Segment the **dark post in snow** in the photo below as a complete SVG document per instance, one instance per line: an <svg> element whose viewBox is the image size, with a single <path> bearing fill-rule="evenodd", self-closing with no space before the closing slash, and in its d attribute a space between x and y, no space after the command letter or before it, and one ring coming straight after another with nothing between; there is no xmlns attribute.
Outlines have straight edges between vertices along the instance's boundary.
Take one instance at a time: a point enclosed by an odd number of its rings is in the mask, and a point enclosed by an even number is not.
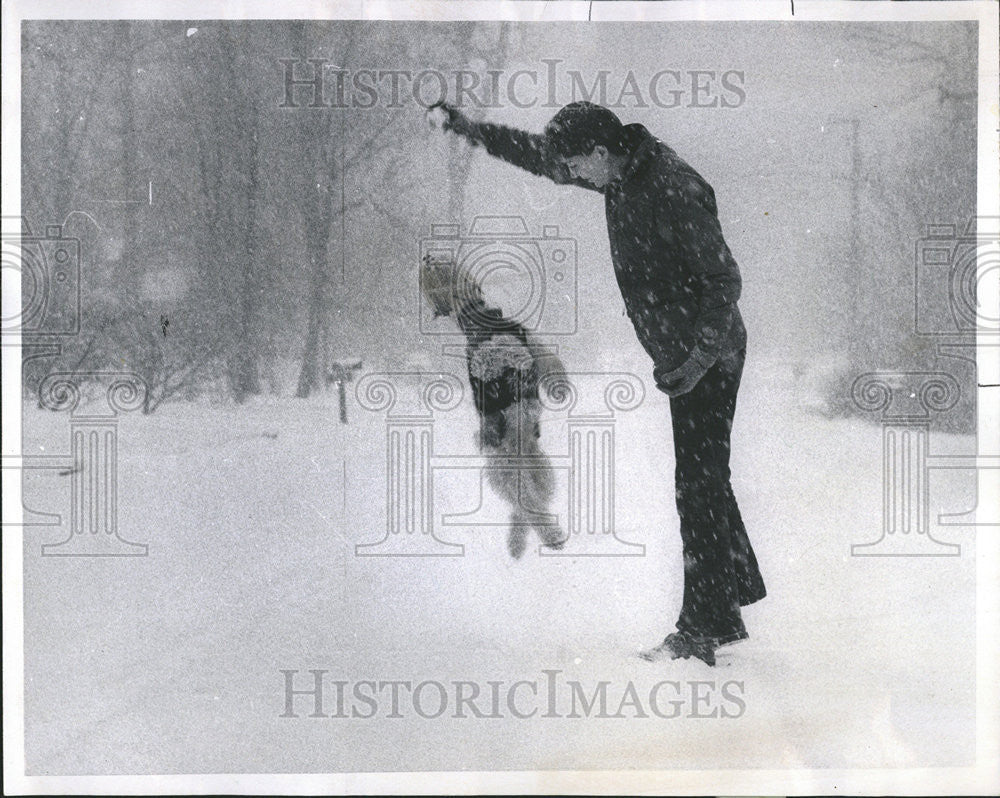
<svg viewBox="0 0 1000 798"><path fill-rule="evenodd" d="M346 424L347 420L346 393L346 383L353 381L354 373L362 368L362 361L356 361L358 362L346 365L338 362L331 364L330 369L327 375L327 385L336 384L338 389L339 399L339 415L341 423Z"/></svg>

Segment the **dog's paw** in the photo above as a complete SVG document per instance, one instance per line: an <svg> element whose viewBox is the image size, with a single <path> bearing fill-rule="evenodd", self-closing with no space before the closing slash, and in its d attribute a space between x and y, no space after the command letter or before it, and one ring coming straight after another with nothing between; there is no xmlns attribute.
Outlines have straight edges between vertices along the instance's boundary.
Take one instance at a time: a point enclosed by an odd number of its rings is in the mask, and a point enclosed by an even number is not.
<svg viewBox="0 0 1000 798"><path fill-rule="evenodd" d="M538 530L542 540L542 545L553 550L561 550L564 548L568 538L560 527L543 527Z"/></svg>

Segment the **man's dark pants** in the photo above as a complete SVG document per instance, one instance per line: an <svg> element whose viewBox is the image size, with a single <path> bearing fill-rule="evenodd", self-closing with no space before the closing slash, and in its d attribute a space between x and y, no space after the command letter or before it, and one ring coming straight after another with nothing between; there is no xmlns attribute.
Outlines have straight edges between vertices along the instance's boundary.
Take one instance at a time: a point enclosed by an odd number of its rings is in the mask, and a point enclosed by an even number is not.
<svg viewBox="0 0 1000 798"><path fill-rule="evenodd" d="M679 631L702 637L713 638L716 645L747 637L739 608L764 598L766 590L730 484L730 436L745 355L745 349L720 358L690 392L670 399L676 465L675 482L684 560L684 592L682 609L676 625Z"/></svg>

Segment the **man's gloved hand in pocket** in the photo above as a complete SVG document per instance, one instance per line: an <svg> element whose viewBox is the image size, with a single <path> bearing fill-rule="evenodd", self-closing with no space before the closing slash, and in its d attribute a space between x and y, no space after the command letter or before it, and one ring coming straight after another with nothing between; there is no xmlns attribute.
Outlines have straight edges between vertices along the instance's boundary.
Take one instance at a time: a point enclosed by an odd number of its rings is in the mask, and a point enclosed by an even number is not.
<svg viewBox="0 0 1000 798"><path fill-rule="evenodd" d="M654 378L658 388L672 398L683 395L691 391L714 363L714 359L696 347L685 362L673 370L668 370L659 365L654 365Z"/></svg>

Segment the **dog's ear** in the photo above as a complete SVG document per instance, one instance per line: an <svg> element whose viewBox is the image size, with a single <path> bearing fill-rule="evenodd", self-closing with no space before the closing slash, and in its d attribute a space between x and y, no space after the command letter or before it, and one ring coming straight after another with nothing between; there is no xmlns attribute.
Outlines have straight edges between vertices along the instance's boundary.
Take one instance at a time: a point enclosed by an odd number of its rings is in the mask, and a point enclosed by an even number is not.
<svg viewBox="0 0 1000 798"><path fill-rule="evenodd" d="M420 278L420 284L422 292L433 308L434 318L450 315L453 309L453 268L446 264L435 264L430 260L429 256L425 256L421 267Z"/></svg>

